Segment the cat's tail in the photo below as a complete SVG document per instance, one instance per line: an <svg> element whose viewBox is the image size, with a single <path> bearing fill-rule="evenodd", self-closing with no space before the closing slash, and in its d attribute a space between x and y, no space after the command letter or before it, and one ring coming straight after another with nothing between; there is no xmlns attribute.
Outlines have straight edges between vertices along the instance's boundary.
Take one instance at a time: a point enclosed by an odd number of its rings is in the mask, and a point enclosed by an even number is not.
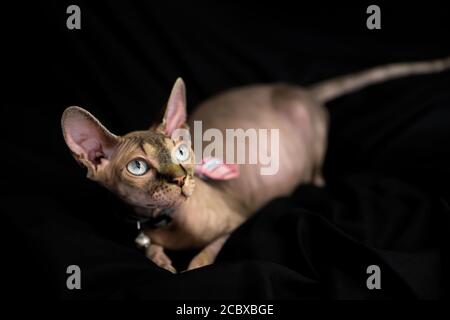
<svg viewBox="0 0 450 320"><path fill-rule="evenodd" d="M376 67L356 73L339 77L321 82L310 87L312 93L320 102L324 103L343 95L370 85L405 76L439 72L450 68L450 57L428 61L396 63Z"/></svg>

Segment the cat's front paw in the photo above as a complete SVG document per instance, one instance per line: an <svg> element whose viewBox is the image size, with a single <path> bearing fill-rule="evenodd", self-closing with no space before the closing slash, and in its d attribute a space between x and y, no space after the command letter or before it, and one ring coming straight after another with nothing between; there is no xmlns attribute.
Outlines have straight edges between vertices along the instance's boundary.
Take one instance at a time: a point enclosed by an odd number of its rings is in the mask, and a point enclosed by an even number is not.
<svg viewBox="0 0 450 320"><path fill-rule="evenodd" d="M214 263L215 257L207 251L202 251L194 257L189 264L187 270L191 270L210 265Z"/></svg>
<svg viewBox="0 0 450 320"><path fill-rule="evenodd" d="M177 273L177 270L173 267L171 259L168 257L164 251L163 247L159 246L160 245L151 244L150 246L146 248L146 256L153 262L160 267L169 271L173 273Z"/></svg>

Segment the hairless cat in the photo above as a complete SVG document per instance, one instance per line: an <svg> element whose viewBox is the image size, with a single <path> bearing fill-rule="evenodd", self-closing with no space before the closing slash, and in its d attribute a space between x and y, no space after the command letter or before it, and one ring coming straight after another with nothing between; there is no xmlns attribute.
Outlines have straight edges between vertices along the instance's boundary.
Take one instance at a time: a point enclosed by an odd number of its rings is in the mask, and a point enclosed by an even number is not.
<svg viewBox="0 0 450 320"><path fill-rule="evenodd" d="M170 222L165 225L145 227L139 239L145 245L147 256L158 265L172 272L176 272L169 257L164 253L164 248L175 250L191 248L201 249L188 265L189 270L213 263L228 236L251 215L269 201L277 197L289 195L300 183L312 183L320 186L324 185L321 169L327 145L328 117L327 110L323 106L326 102L365 86L404 76L442 71L450 67L450 58L429 61L391 64L322 82L307 88L284 84L256 85L234 89L209 99L196 108L188 120L186 113L185 85L180 78L176 81L168 101L164 117L161 123L143 131L134 131L123 136L116 136L109 131L89 112L79 107L68 107L62 117L63 134L66 142L76 160L87 169L87 176L112 191L134 208L137 220L170 218ZM202 121L203 129L215 128L223 132L227 129L279 129L279 171L273 175L260 175L261 163L237 165L216 160L212 167L204 164L195 165L194 153L189 144L176 133L179 129L191 127L194 120Z"/></svg>

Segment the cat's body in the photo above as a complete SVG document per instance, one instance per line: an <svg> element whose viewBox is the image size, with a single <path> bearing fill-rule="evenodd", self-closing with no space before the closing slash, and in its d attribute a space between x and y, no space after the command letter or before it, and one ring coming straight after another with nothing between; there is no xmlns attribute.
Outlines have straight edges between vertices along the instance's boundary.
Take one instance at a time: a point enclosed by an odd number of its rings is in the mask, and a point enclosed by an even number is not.
<svg viewBox="0 0 450 320"><path fill-rule="evenodd" d="M176 224L178 219L183 219L182 228L195 229L191 234L201 235L201 239L196 239L192 244L184 234L175 242L173 232L165 239L159 240L168 228L148 232L155 243L163 243L168 249L181 249L194 246L202 247L221 235L231 232L254 212L273 198L290 194L299 183L315 182L319 184L323 184L320 169L326 147L327 113L320 104L310 99L307 93L298 87L279 84L253 86L235 89L214 97L198 106L189 118L189 126L193 129L193 121L202 121L203 131L212 128L221 130L225 136L225 129L279 129L280 151L279 171L274 175L260 175L261 164L239 164L239 178L223 181L204 181L196 177L196 190L190 198L180 206L173 218ZM214 196L204 196L212 192Z"/></svg>
<svg viewBox="0 0 450 320"><path fill-rule="evenodd" d="M63 117L63 128L66 141L77 159L88 168L88 175L116 193L135 208L138 215L152 217L159 214L159 208L173 208L172 221L169 225L159 228L149 228L145 230L152 243L147 249L148 256L159 265L174 272L169 258L164 253L164 249L204 248L191 262L189 269L212 263L229 234L259 208L275 197L289 195L300 183L313 183L323 185L321 168L326 149L326 142L328 126L328 116L323 104L330 99L367 85L406 75L440 71L450 67L450 58L428 62L395 64L324 82L307 89L282 84L253 86L233 90L212 98L195 109L188 122L201 119L204 130L215 127L223 132L227 129L279 129L279 171L274 175L260 175L261 164L251 164L239 165L239 178L223 181L203 181L193 175L192 157L182 161L174 160L180 166L172 165L168 159L169 150L174 148L178 152L180 142L173 135L174 129L184 126L186 118L185 110L184 85L180 79L174 86L163 122L160 126L151 130L131 133L123 137L115 137L103 127L87 112L79 108L69 108ZM131 172L139 173L144 163L135 161L147 161L154 171L149 170L140 175L131 175L123 168L131 166ZM99 130L95 131L95 126L101 126Z"/></svg>

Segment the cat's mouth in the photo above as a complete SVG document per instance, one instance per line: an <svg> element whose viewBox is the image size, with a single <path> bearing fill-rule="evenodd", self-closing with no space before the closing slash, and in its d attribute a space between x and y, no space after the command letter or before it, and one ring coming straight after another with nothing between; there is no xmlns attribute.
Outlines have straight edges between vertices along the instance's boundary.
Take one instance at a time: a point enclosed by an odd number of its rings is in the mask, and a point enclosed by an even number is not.
<svg viewBox="0 0 450 320"><path fill-rule="evenodd" d="M171 217L178 207L184 203L192 194L195 187L195 182L192 176L187 175L179 185L169 184L162 184L157 187L146 194L141 194L139 198L129 198L124 197L124 200L130 204L134 209L134 213L129 216L130 220L138 221L142 223L146 223L150 221L162 220L162 217ZM153 224L152 222L148 224Z"/></svg>

